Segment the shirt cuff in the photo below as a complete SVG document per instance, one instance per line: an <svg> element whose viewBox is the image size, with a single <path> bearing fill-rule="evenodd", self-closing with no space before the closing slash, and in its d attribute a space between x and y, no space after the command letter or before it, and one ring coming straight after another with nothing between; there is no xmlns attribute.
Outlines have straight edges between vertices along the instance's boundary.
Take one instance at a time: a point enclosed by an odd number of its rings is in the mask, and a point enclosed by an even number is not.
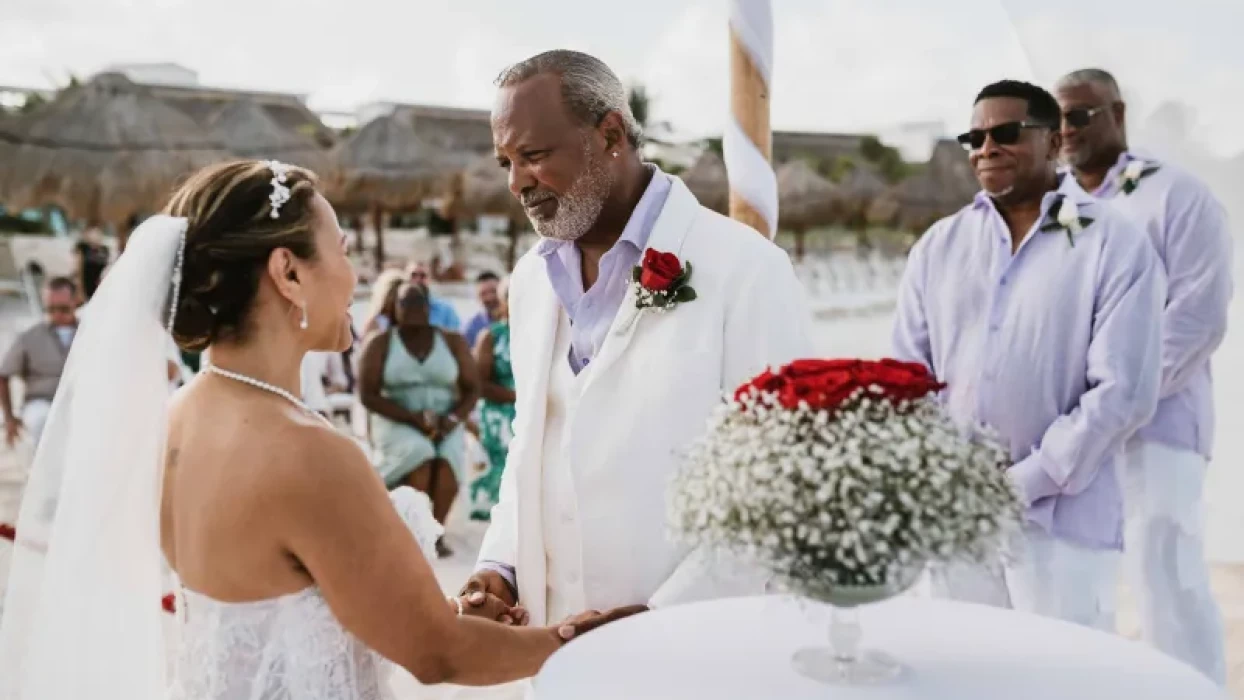
<svg viewBox="0 0 1244 700"><path fill-rule="evenodd" d="M1061 489L1044 467L1045 459L1038 450L1013 466L1008 470L1008 474L1019 491L1021 499L1026 506L1030 506L1040 499L1061 494Z"/></svg>
<svg viewBox="0 0 1244 700"><path fill-rule="evenodd" d="M481 560L477 566L477 572L486 570L498 573L506 583L515 601L518 602L518 592L516 580L516 569L512 566L503 563L490 560Z"/></svg>

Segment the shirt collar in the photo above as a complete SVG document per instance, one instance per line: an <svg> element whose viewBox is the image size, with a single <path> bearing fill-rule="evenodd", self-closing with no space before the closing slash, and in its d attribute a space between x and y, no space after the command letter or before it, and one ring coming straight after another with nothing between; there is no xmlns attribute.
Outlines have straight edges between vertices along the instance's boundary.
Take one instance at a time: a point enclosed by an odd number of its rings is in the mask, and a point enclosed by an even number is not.
<svg viewBox="0 0 1244 700"><path fill-rule="evenodd" d="M654 218L649 215L653 209L663 202L672 185L670 178L654 164L645 162L644 166L651 174L651 179L632 212L618 241L641 251L646 247L652 231ZM547 258L560 249L574 242L548 238L541 238L537 244L535 252L542 257Z"/></svg>
<svg viewBox="0 0 1244 700"><path fill-rule="evenodd" d="M1088 201L1090 198L1079 185L1077 181L1067 173L1060 171L1055 189L1045 192L1042 198L1041 204L1042 220L1046 217L1055 199L1061 196L1079 202ZM981 190L975 195L972 205L973 209L990 209L997 213L997 208L993 200L985 191Z"/></svg>

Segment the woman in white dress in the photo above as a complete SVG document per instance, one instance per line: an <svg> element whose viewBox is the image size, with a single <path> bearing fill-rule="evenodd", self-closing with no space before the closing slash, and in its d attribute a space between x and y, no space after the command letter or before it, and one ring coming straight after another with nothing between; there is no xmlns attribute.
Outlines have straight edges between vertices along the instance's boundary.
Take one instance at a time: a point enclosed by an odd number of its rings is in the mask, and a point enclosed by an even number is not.
<svg viewBox="0 0 1244 700"><path fill-rule="evenodd" d="M239 161L209 167L190 178L173 197L166 214L144 223L101 287L71 355L22 504L12 575L0 627L0 700L374 700L387 697L386 658L402 666L424 683L495 684L533 675L563 641L608 620L586 613L555 628L523 628L462 616L463 606L443 596L419 543L430 545L438 534L423 502L411 491L397 493L395 506L361 450L298 400L301 359L309 351L341 351L351 342L349 310L355 278L334 212L308 172L273 162ZM168 325L181 348L210 351L211 365L168 401L163 336ZM180 578L179 638L170 680L164 659L168 624L160 607L162 558ZM518 614L498 601L484 613L503 622Z"/></svg>

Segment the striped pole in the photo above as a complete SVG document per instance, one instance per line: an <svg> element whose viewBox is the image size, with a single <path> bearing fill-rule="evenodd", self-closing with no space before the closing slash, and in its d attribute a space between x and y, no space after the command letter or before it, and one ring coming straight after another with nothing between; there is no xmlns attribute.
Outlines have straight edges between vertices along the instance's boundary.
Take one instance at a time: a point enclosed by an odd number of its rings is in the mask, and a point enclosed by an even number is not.
<svg viewBox="0 0 1244 700"><path fill-rule="evenodd" d="M730 184L729 210L731 217L753 227L763 235L772 238L776 233L778 217L778 201L776 177L770 162L772 151L772 135L770 129L770 90L773 61L773 35L771 6L769 0L732 0L730 17L731 117L727 122L723 140L724 159Z"/></svg>

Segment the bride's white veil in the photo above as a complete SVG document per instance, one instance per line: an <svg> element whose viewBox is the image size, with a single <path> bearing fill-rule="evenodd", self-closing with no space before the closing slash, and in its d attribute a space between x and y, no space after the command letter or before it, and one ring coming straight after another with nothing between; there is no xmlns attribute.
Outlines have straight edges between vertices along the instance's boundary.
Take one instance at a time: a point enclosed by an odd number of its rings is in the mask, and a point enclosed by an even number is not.
<svg viewBox="0 0 1244 700"><path fill-rule="evenodd" d="M156 700L166 695L166 655L161 604L163 568L159 537L162 465L169 386L167 376L169 296L186 228L185 219L157 215L142 224L97 291L79 327L34 461L16 525L17 539L0 622L0 700Z"/></svg>

